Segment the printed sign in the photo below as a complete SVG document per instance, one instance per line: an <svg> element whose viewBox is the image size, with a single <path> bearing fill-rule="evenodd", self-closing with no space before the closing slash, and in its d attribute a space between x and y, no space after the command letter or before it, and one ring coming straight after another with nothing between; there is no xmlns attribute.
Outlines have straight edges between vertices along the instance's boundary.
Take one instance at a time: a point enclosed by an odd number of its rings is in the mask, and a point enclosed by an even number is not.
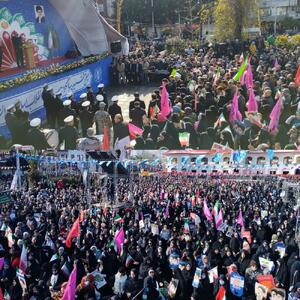
<svg viewBox="0 0 300 300"><path fill-rule="evenodd" d="M230 280L230 289L233 295L234 295L238 297L242 297L243 296L244 288L245 280L244 282L244 277L241 276L237 273L231 273Z"/></svg>

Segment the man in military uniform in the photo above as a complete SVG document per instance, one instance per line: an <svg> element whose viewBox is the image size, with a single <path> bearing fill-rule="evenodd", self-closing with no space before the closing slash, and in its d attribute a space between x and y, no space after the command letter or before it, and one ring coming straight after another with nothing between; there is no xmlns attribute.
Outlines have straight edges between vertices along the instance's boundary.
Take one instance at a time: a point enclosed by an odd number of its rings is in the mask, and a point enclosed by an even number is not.
<svg viewBox="0 0 300 300"><path fill-rule="evenodd" d="M59 117L60 105L58 105L58 103L57 99L54 94L52 88L50 88L48 89L49 95L49 103L48 108L49 114L49 118L48 123L49 121L49 127L53 129L56 128L58 122L57 122Z"/></svg>
<svg viewBox="0 0 300 300"><path fill-rule="evenodd" d="M140 107L140 102L136 101L135 103L134 101L134 108L130 110L129 114L129 118L131 119L133 124L138 127L141 128L143 127L143 116L146 115L146 111Z"/></svg>
<svg viewBox="0 0 300 300"><path fill-rule="evenodd" d="M50 147L43 132L40 130L41 120L40 118L35 118L30 121L30 126L31 128L29 129L27 134L28 144L33 146L36 150L41 150L45 149L50 148Z"/></svg>
<svg viewBox="0 0 300 300"><path fill-rule="evenodd" d="M119 114L122 116L122 110L120 106L118 104L118 97L116 96L115 95L112 99L112 103L109 107L108 109L108 113L110 114L113 124L114 124L114 120L116 115Z"/></svg>
<svg viewBox="0 0 300 300"><path fill-rule="evenodd" d="M18 100L15 104L15 109L14 114L16 117L18 121L18 133L19 139L18 143L23 144L27 144L27 133L30 127L28 117L29 119L29 112L21 110L21 102L19 101Z"/></svg>
<svg viewBox="0 0 300 300"><path fill-rule="evenodd" d="M95 106L96 105L95 96L92 89L91 85L88 85L87 88L87 101L91 102L90 103L90 107L92 111L93 109L94 113L96 111Z"/></svg>
<svg viewBox="0 0 300 300"><path fill-rule="evenodd" d="M60 123L63 123L63 120L67 117L71 115L74 117L74 124L76 119L77 114L76 111L71 108L72 101L68 99L63 102L63 108L60 115Z"/></svg>
<svg viewBox="0 0 300 300"><path fill-rule="evenodd" d="M15 106L13 103L6 108L7 110L7 112L5 116L6 125L8 128L11 134L12 138L12 144L16 144L19 143L20 139L19 129L20 127L20 123L14 113L15 111Z"/></svg>
<svg viewBox="0 0 300 300"><path fill-rule="evenodd" d="M48 125L50 123L49 110L49 103L50 99L49 94L49 88L47 84L46 83L43 87L42 96L42 98L44 106L46 113L46 117Z"/></svg>
<svg viewBox="0 0 300 300"><path fill-rule="evenodd" d="M87 93L82 93L80 96L80 98L78 104L78 109L77 113L79 114L82 110L82 104L87 101Z"/></svg>
<svg viewBox="0 0 300 300"><path fill-rule="evenodd" d="M102 83L98 85L98 90L97 95L102 95L104 99L105 100L103 100L106 105L106 108L108 108L108 102L107 95L105 91L105 87L103 83Z"/></svg>
<svg viewBox="0 0 300 300"><path fill-rule="evenodd" d="M89 110L90 106L90 102L88 101L86 101L82 103L82 110L79 114L80 122L81 122L82 136L85 137L86 137L86 133L88 128L92 127L93 123L93 117L94 113Z"/></svg>
<svg viewBox="0 0 300 300"><path fill-rule="evenodd" d="M135 99L129 103L129 111L130 111L134 108L134 104L135 102L139 102L140 103L140 107L143 109L146 109L146 106L144 101L139 99L139 94L140 93L136 92L134 94Z"/></svg>
<svg viewBox="0 0 300 300"><path fill-rule="evenodd" d="M104 127L107 127L109 130L112 126L112 122L109 113L105 111L105 103L102 101L100 101L103 97L100 94L99 96L98 94L97 99L99 102L99 110L95 113L94 118L94 122L95 120L97 130L97 134L103 134L104 132ZM100 98L101 96L102 98ZM99 98L100 100L98 100Z"/></svg>
<svg viewBox="0 0 300 300"><path fill-rule="evenodd" d="M59 131L59 143L61 146L64 142L64 150L75 150L76 148L78 137L78 130L75 128L74 123L74 117L72 116L68 116L68 117L64 119L65 126Z"/></svg>
<svg viewBox="0 0 300 300"><path fill-rule="evenodd" d="M66 96L68 101L69 99L71 102L71 109L74 110L75 110L75 111L78 115L78 104L75 100L74 98L74 94L71 92L69 92Z"/></svg>

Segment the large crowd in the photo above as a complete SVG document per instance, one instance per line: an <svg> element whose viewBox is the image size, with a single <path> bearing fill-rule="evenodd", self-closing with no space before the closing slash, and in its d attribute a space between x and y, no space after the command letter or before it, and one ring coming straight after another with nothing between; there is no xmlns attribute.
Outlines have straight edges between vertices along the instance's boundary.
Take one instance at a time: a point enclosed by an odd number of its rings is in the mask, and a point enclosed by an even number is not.
<svg viewBox="0 0 300 300"><path fill-rule="evenodd" d="M89 195L83 185L38 178L30 189L11 192L12 201L1 205L0 224L0 285L3 295L13 300L28 299L33 300L62 299L72 270L76 267L76 299L146 299L150 300L169 299L187 300L256 299L284 299L285 295L294 300L300 299L300 270L299 249L295 239L297 218L294 199L286 199L282 192L280 179L268 178L257 180L236 180L223 177L208 178L189 177L181 175L156 175L147 177L133 176L129 179L123 178L117 180L116 188L109 183L102 188L91 188ZM231 277L238 275L245 279L241 297L231 286ZM105 194L111 194L106 199L132 205L112 209L102 204ZM76 222L81 222L78 237L68 240L67 236ZM267 298L259 292L268 290ZM17 268L23 269L21 280ZM119 235L121 231L124 236L120 243Z"/></svg>
<svg viewBox="0 0 300 300"><path fill-rule="evenodd" d="M39 118L28 120L29 114L22 110L22 103L7 107L6 124L12 136L12 144L33 144L36 149L43 149L53 147L47 139L45 133L41 131L41 127L56 129L58 136L54 144L61 149L73 149L77 148L94 150L103 147L102 139L97 138L104 134L106 127L110 148L114 147L116 141L128 136L136 141L130 145L136 149L179 149L187 147L197 149L211 149L216 143L228 148L249 150L270 148L295 150L299 148L300 106L299 108L300 91L299 82L295 79L300 57L300 47L286 48L269 45L262 38L249 43L234 42L221 45L206 44L196 49L189 47L181 53L174 54L164 51L150 43L134 48L128 57L114 59L112 66L112 84L128 85L147 84L156 76L163 80L163 85L154 90L148 103L140 99L140 95L136 92L128 106L130 120L124 120L122 108L118 103L118 95L108 99L104 85L99 83L97 92L90 85L76 100L71 92L64 100L59 93L55 95L51 87L45 86L42 95L47 118L45 125ZM253 83L249 88L244 79L249 71L248 66L239 80L235 76L245 61L250 65L253 75ZM166 87L171 108L169 115L162 114L161 99L164 84ZM278 101L280 101L279 122L271 125L270 116ZM238 108L237 117L230 119L235 94L237 98ZM250 93L255 98L257 109L253 112L248 108ZM130 122L141 130L131 132L126 125ZM183 143L182 138L189 139Z"/></svg>

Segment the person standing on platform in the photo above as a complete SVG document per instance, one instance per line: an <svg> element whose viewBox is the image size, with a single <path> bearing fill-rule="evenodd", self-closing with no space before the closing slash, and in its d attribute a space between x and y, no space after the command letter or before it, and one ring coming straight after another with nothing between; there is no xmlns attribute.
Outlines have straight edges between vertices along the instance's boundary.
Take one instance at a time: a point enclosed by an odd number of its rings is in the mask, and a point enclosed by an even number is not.
<svg viewBox="0 0 300 300"><path fill-rule="evenodd" d="M93 109L95 109L95 105L97 104L95 100L95 96L93 92L92 86L90 85L88 85L87 88L87 101L91 102L90 103L91 111L92 109L95 113L96 110Z"/></svg>
<svg viewBox="0 0 300 300"><path fill-rule="evenodd" d="M102 95L104 99L104 103L106 104L106 111L108 107L108 102L107 95L105 91L105 87L103 83L102 83L98 85L98 90L97 95Z"/></svg>
<svg viewBox="0 0 300 300"><path fill-rule="evenodd" d="M11 134L12 138L12 144L14 144L18 143L19 139L19 123L17 118L14 113L15 111L15 107L13 103L6 108L7 110L7 112L5 116L6 125L8 128Z"/></svg>
<svg viewBox="0 0 300 300"><path fill-rule="evenodd" d="M64 119L65 126L59 131L59 143L60 145L64 144L63 150L75 150L77 145L78 135L78 130L75 128L74 123L74 117L71 115Z"/></svg>
<svg viewBox="0 0 300 300"><path fill-rule="evenodd" d="M56 126L58 126L57 128L61 127L62 125L63 127L63 123L61 119L60 121L60 115L63 108L62 100L61 97L62 93L60 92L56 94L55 101L55 118Z"/></svg>
<svg viewBox="0 0 300 300"><path fill-rule="evenodd" d="M18 133L19 139L18 143L23 144L23 145L27 144L27 133L30 127L29 122L29 114L27 111L23 111L21 108L21 102L19 101L18 100L15 104L15 110L14 115L16 116L18 124Z"/></svg>
<svg viewBox="0 0 300 300"><path fill-rule="evenodd" d="M50 147L43 132L40 130L41 120L40 118L35 118L30 121L30 126L31 128L29 129L27 134L28 144L33 146L35 149L36 150L41 150L45 149L50 148Z"/></svg>
<svg viewBox="0 0 300 300"><path fill-rule="evenodd" d="M93 126L93 112L90 111L90 103L89 101L85 101L81 105L83 109L82 110L79 114L80 121L81 125L82 135L84 137L86 137L87 129Z"/></svg>
<svg viewBox="0 0 300 300"><path fill-rule="evenodd" d="M114 124L115 117L118 113L119 114L122 116L122 110L120 106L118 104L118 96L114 96L111 101L112 101L112 103L109 107L108 109L108 113L110 114L113 124Z"/></svg>
<svg viewBox="0 0 300 300"><path fill-rule="evenodd" d="M113 130L114 134L114 144L113 142L114 146L117 140L119 140L119 141L126 137L129 137L130 133L129 134L128 124L124 122L122 115L118 114L115 115Z"/></svg>
<svg viewBox="0 0 300 300"><path fill-rule="evenodd" d="M72 101L68 99L63 102L63 109L61 110L60 119L61 120L60 123L63 123L63 120L67 117L71 115L74 117L74 123L76 126L76 118L77 114L76 111L71 108Z"/></svg>
<svg viewBox="0 0 300 300"><path fill-rule="evenodd" d="M82 93L80 96L79 103L78 101L77 108L78 108L77 111L78 115L82 110L82 104L87 101L87 93Z"/></svg>
<svg viewBox="0 0 300 300"><path fill-rule="evenodd" d="M108 128L110 132L110 128L112 127L112 122L109 113L104 110L105 108L105 103L102 101L100 101L99 104L99 110L95 113L94 120L96 124L97 134L103 134L104 132L104 127ZM102 97L103 96L99 95L97 97L97 99L99 99L98 97Z"/></svg>
<svg viewBox="0 0 300 300"><path fill-rule="evenodd" d="M46 84L43 86L42 97L42 98L46 114L47 123L49 124L49 101L50 103L49 91L48 91L49 89L48 84Z"/></svg>
<svg viewBox="0 0 300 300"><path fill-rule="evenodd" d="M22 37L17 34L19 33L15 33L12 37L12 41L15 53L17 66L20 68L21 66L23 69L24 65L23 52L23 47L22 49L23 44Z"/></svg>
<svg viewBox="0 0 300 300"><path fill-rule="evenodd" d="M48 123L49 127L53 129L56 128L56 123L58 110L57 110L58 108L56 104L56 99L54 95L53 90L54 89L50 88L48 90L48 116L49 118Z"/></svg>

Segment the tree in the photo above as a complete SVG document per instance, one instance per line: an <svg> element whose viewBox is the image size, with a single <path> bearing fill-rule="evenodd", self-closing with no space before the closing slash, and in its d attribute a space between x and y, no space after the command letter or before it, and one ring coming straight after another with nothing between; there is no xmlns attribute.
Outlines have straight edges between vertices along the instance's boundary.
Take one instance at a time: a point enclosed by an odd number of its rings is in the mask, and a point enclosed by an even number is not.
<svg viewBox="0 0 300 300"><path fill-rule="evenodd" d="M247 0L218 0L214 13L215 25L215 38L219 41L223 41L227 39L242 39L242 34L244 28L254 27L259 25L259 11L258 6L256 0L251 1Z"/></svg>

